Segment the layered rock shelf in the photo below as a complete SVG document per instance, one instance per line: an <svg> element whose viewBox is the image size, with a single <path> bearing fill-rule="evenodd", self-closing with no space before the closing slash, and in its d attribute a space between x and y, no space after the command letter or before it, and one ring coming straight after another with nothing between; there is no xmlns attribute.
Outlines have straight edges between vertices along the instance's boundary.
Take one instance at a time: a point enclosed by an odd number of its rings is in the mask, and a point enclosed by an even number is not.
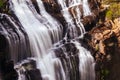
<svg viewBox="0 0 120 80"><path fill-rule="evenodd" d="M120 61L119 57L120 55L120 18L115 19L114 21L110 20L106 21L103 23L92 29L89 33L90 34L92 39L91 40L90 44L94 49L96 51L94 55L95 58L97 63L96 64L97 79L95 80L101 80L101 78L105 79L106 80L119 80L120 78L119 76L120 72L119 65L120 65L119 61Z"/></svg>

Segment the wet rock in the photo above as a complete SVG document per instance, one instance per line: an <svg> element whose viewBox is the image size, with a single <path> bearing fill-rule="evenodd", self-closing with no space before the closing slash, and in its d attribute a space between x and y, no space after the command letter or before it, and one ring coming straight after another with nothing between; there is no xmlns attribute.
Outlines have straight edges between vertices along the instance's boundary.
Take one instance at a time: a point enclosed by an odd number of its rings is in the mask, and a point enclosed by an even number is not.
<svg viewBox="0 0 120 80"><path fill-rule="evenodd" d="M14 68L14 64L13 61L9 61L5 63L5 70L3 74L3 80L18 80L18 76L17 72Z"/></svg>
<svg viewBox="0 0 120 80"><path fill-rule="evenodd" d="M72 44L77 41L79 43L80 42L82 46L86 48L86 49L90 49L87 45L87 41L89 37L86 36L90 36L86 34L85 36L87 37L84 39L79 39L79 38L75 40L74 39L69 41L68 43L67 41L62 45L64 46L61 46L55 50L56 56L60 59L64 69L65 73L65 74L67 77L67 79L74 80L72 79L79 80L80 80L80 76L78 75L80 75L79 70L79 54L83 54L81 53L80 52L80 51L75 44ZM55 64L56 69L59 73L59 69L61 68L57 69L59 67L58 64ZM61 74L57 74L57 73L55 74L61 76Z"/></svg>
<svg viewBox="0 0 120 80"><path fill-rule="evenodd" d="M103 33L103 35L107 35L110 34L111 30L105 30Z"/></svg>
<svg viewBox="0 0 120 80"><path fill-rule="evenodd" d="M83 6L81 4L74 6L68 8L68 10L70 13L72 17L75 24L76 25L75 19L77 18L76 10L74 10L78 7L81 13L81 22L83 22L83 24L84 24L87 31L92 29L90 28L93 27L96 23L98 21L99 9L100 6L98 4L100 3L96 0L89 0L89 4L91 11L91 15L85 16L84 18L83 13ZM63 28L67 27L64 25L66 24L65 22L66 22L61 12L62 10L61 6L60 6L56 0L43 0L43 2L45 6L47 12L49 13L59 21L60 21L60 23L65 27ZM66 5L68 6L68 1L66 1ZM64 23L65 23L65 24L62 24Z"/></svg>
<svg viewBox="0 0 120 80"><path fill-rule="evenodd" d="M98 40L104 39L103 38L103 34L101 33L96 33L95 35L95 39Z"/></svg>
<svg viewBox="0 0 120 80"><path fill-rule="evenodd" d="M20 79L25 80L42 80L42 77L39 69L37 69L36 62L36 61L32 59L27 59L29 60L25 60L24 62L20 64L15 66L16 69L19 75Z"/></svg>
<svg viewBox="0 0 120 80"><path fill-rule="evenodd" d="M105 46L101 40L99 43L99 48L100 54L101 52L104 56L105 54Z"/></svg>
<svg viewBox="0 0 120 80"><path fill-rule="evenodd" d="M96 46L94 45L99 45L98 48L99 46L99 50L101 53L105 53L105 50L103 49L106 45L105 46L105 42L108 42L110 38L111 39L114 35L115 38L119 38L116 36L119 36L119 26L118 25L119 21L115 20L114 23L111 21L107 21L103 24L100 25L102 26L97 27L92 30L91 30L90 34L92 35L92 43L93 41L92 47L93 45L95 49ZM113 43L109 44L109 45L113 45L111 44Z"/></svg>
<svg viewBox="0 0 120 80"><path fill-rule="evenodd" d="M120 73L120 69L118 67L120 66L119 62L120 58L117 57L120 57L120 45L119 47L120 39L120 24L119 26L120 20L118 19L120 18L116 19L113 21L110 20L105 22L106 23L101 24L97 27L91 30L89 33L92 37L90 38L92 38L90 44L94 49L96 52L95 51L96 67L96 80L98 80L102 77L104 78L102 79L109 80L119 80L120 78L118 77ZM105 72L105 71L109 72L108 74L104 75L103 76L103 72Z"/></svg>

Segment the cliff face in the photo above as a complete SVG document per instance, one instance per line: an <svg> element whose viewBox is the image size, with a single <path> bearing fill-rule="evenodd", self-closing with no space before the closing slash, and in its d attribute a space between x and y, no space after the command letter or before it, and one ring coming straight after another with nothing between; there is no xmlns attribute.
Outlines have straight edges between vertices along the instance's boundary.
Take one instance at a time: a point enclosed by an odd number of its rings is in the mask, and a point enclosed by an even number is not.
<svg viewBox="0 0 120 80"><path fill-rule="evenodd" d="M119 80L120 78L119 76L120 72L120 68L119 70L120 62L119 64L120 58L119 59L120 55L120 18L118 18L113 21L109 20L111 21L107 21L102 24L101 24L97 27L93 28L89 33L90 34L92 38L90 44L94 49L96 51L94 55L94 56L96 60L96 71L97 75L96 73L97 77L96 75L97 80L103 80L103 79L107 80ZM100 78L104 78L102 79Z"/></svg>

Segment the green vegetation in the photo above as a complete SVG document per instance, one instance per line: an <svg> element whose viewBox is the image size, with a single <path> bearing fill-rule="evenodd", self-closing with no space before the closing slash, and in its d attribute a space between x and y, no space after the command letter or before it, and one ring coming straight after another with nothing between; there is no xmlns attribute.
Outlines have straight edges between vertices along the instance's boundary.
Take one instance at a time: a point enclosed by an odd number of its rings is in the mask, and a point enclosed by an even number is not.
<svg viewBox="0 0 120 80"><path fill-rule="evenodd" d="M102 74L101 79L101 80L105 80L105 76L106 78L109 74L111 72L107 69L102 69L101 72L101 76Z"/></svg>
<svg viewBox="0 0 120 80"><path fill-rule="evenodd" d="M0 0L0 7L1 9L4 5L4 4L3 0Z"/></svg>
<svg viewBox="0 0 120 80"><path fill-rule="evenodd" d="M120 17L120 3L112 3L111 5L110 3L110 8L107 12L106 17L112 19L119 17ZM110 18L110 16L111 16L111 17Z"/></svg>
<svg viewBox="0 0 120 80"><path fill-rule="evenodd" d="M7 3L9 1L5 0L0 0L0 12L6 13L10 12L9 11Z"/></svg>
<svg viewBox="0 0 120 80"><path fill-rule="evenodd" d="M106 13L106 18L108 19L112 19L113 13L111 10L108 10Z"/></svg>
<svg viewBox="0 0 120 80"><path fill-rule="evenodd" d="M110 5L110 6L106 13L106 18L108 19L112 19L112 20L118 17L120 17L120 0L104 0L103 3L103 4L107 4Z"/></svg>

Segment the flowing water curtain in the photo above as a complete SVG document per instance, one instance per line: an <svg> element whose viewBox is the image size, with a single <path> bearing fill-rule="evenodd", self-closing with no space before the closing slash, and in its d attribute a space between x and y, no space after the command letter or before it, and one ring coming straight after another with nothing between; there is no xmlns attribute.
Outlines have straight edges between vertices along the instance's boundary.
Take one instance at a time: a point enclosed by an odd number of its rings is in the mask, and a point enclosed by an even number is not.
<svg viewBox="0 0 120 80"><path fill-rule="evenodd" d="M55 50L56 55L59 59L59 60L62 64L65 76L65 80L80 80L79 69L79 59L78 55L77 50L74 45L75 44L73 44L69 42L70 43L66 43L62 46L58 47L59 48Z"/></svg>
<svg viewBox="0 0 120 80"><path fill-rule="evenodd" d="M76 42L73 42L77 48L78 50L79 48L79 65L80 79L83 80L95 80L95 71L94 66L95 68L95 62L93 57L90 52L91 51L89 51L83 47L82 47L80 43Z"/></svg>
<svg viewBox="0 0 120 80"><path fill-rule="evenodd" d="M75 80L73 79L78 80L81 78L81 80L87 79L86 78L86 76L92 80L94 80L94 77L90 78L90 74L88 73L83 73L88 71L88 69L91 73L93 67L91 68L90 68L92 64L93 63L92 58L87 57L85 56L89 56L91 57L90 52L83 48L81 48L82 46L80 45L76 47L80 52L75 52L74 54L77 54L77 61L75 58L73 54L68 55L70 54L68 53L73 53L65 50L64 49L66 48L62 48L63 52L61 53L64 55L66 55L64 59L64 56L58 57L56 54L56 52L49 52L48 49L52 47L52 43L51 34L52 32L52 36L57 37L57 41L58 39L58 35L60 35L61 36L59 32L63 32L60 30L62 29L61 26L57 21L54 21L55 19L50 16L45 16L48 15L48 14L44 9L42 2L43 1L37 0L37 4L38 3L40 10L39 14L33 6L30 0L11 0L11 9L17 17L22 25L26 31L28 35L28 37L30 41L30 47L32 55L33 56L36 58L37 58L37 68L40 69L41 75L43 79L54 80ZM69 28L68 29L70 32L69 36L73 38L77 37L78 36L78 32L75 23L76 23L79 30L81 30L81 34L83 34L85 31L81 22L80 21L81 15L79 15L80 11L80 10L78 7L72 8L71 5L74 6L71 4L76 4L77 1L73 1L70 5L66 5L66 3L59 0L60 4L62 7L61 13L63 13L64 18L65 18ZM89 65L83 64L81 64L82 59L84 63L89 63L90 60L90 64ZM23 75L19 74L20 77L19 80L23 80L22 76ZM83 59L80 54L82 54L84 55L86 60ZM55 23L51 22L48 18L50 18L51 21L52 19ZM81 70L81 65L83 69L84 67L85 69L86 70ZM70 13L69 9L69 7L72 11ZM52 28L56 28L52 30L48 30ZM74 46L78 44L74 43L73 42ZM74 18L76 18L75 21L74 23ZM55 30L59 29L58 30L58 31ZM53 43L55 41L54 39ZM85 76L82 75L85 74ZM55 26L56 26L58 27L54 27ZM43 8L43 12L42 10ZM53 34L54 32L54 36ZM58 53L60 53L59 51ZM88 68L86 68L87 66ZM73 14L72 12L73 11ZM45 12L45 15L44 14ZM72 16L71 14L72 13ZM60 26L60 29L59 27ZM82 49L84 50L81 50ZM84 52L81 52L82 51ZM75 72L76 71L78 72Z"/></svg>
<svg viewBox="0 0 120 80"><path fill-rule="evenodd" d="M50 25L49 29L51 29L52 34L54 42L59 42L57 41L61 40L63 35L62 36L63 30L63 26L54 18L49 14L47 13L44 6L42 1L40 0L36 0L38 4L40 12L40 14L48 20L48 22ZM57 40L56 41L56 39L57 39Z"/></svg>
<svg viewBox="0 0 120 80"><path fill-rule="evenodd" d="M95 73L94 66L95 64L94 59L89 51L83 47L82 46L80 42L76 41L72 41L68 42L64 43L65 44L61 46L61 45L57 47L55 51L57 58L59 58L59 60L62 64L65 76L65 80L95 80Z"/></svg>
<svg viewBox="0 0 120 80"><path fill-rule="evenodd" d="M63 15L68 25L68 32L65 34L73 38L77 37L85 33L85 30L83 24L81 22L81 18L82 16L86 16L91 15L91 13L88 2L87 0L57 0L58 3L61 8L61 12ZM83 13L80 8L82 8L83 6ZM83 5L82 6L82 7L79 6Z"/></svg>
<svg viewBox="0 0 120 80"><path fill-rule="evenodd" d="M84 16L92 15L91 14L91 12L89 7L88 0L83 0L83 4L82 2L83 6Z"/></svg>
<svg viewBox="0 0 120 80"><path fill-rule="evenodd" d="M33 55L35 56L42 57L46 52L47 54L46 50L47 51L46 49L49 49L52 45L51 34L53 37L53 41L57 40L56 41L59 39L60 36L61 38L61 34L57 32L62 32L62 28L58 28L58 26L61 27L60 23L59 25L57 21L53 21L53 23L50 22L52 21L46 21L50 19L46 19L46 17L45 16L41 16L41 15L37 13L30 1L26 0L28 1L24 0L12 0L11 3L11 8L14 12L18 18L21 24L22 24L26 31L29 37L31 48L32 53L37 55ZM41 5L41 2L37 3ZM48 18L49 18L50 15L48 15ZM44 10L43 10L44 12L46 11ZM52 34L49 33L51 32ZM53 18L52 20L54 20ZM41 11L42 13L42 10Z"/></svg>
<svg viewBox="0 0 120 80"><path fill-rule="evenodd" d="M65 19L66 20L68 29L67 28L66 36L64 37L73 38L74 38L78 36L76 33L77 32L76 25L74 23L73 18L70 13L69 10L68 6L67 8L66 0L57 0L59 5L60 5L61 9L61 12Z"/></svg>
<svg viewBox="0 0 120 80"><path fill-rule="evenodd" d="M30 1L26 0L11 0L11 9L17 17L22 25L26 31L28 35L28 37L30 41L30 47L32 55L33 56L38 58L37 63L37 65L40 70L42 74L43 79L44 78L47 78L51 80L55 80L55 74L52 58L52 56L49 52L48 54L48 50L52 45L51 35L49 33L49 28L53 28L53 30L54 34L55 35L56 35L54 39L58 38L61 33L59 33L59 34L58 36L58 32L61 32L62 28L58 28L59 27L57 26L62 27L58 23L57 21L52 21L56 23L52 23L51 21L46 21L50 19L45 20L46 16L42 16L36 12L36 11ZM54 31L55 29L54 28L57 28L58 29L58 31ZM51 19L49 20L53 20L55 19ZM39 3L40 5L42 4L40 3ZM21 79L23 78L18 78ZM58 25L56 26L54 25Z"/></svg>
<svg viewBox="0 0 120 80"><path fill-rule="evenodd" d="M9 60L13 60L15 63L23 59L25 59L30 56L31 56L31 54L29 50L29 40L28 40L26 32L22 29L23 27L18 24L20 23L18 23L12 18L5 14L0 14L1 18L1 27L0 25L2 32L1 34L5 34L4 35L6 41L6 45L4 44L2 45L6 46L5 51L7 55L7 58L9 58Z"/></svg>
<svg viewBox="0 0 120 80"><path fill-rule="evenodd" d="M33 5L31 0L26 0L26 2L28 5L28 6L30 9L34 14L39 21L46 26L51 36L50 36L52 40L53 43L55 43L62 39L62 34L59 33L63 33L63 28L61 24L54 18L49 14L47 13L45 9L42 1L40 0L34 0L33 4L34 3L36 2L37 4ZM39 7L37 9L39 9L38 12L35 7L36 5Z"/></svg>

